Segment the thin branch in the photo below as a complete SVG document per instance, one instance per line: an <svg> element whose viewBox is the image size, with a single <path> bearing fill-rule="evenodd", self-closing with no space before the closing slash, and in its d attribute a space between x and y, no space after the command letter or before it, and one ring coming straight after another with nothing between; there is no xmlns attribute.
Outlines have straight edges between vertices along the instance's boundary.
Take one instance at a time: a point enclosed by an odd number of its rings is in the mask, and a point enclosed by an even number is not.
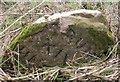
<svg viewBox="0 0 120 82"><path fill-rule="evenodd" d="M17 4L14 4L14 5L4 12L3 14L5 14L15 7Z"/></svg>
<svg viewBox="0 0 120 82"><path fill-rule="evenodd" d="M44 0L40 3L40 4L33 8L23 15L21 16L16 20L9 26L4 30L0 33L0 36L13 26L14 24L24 17L29 13L41 5L46 1Z"/></svg>
<svg viewBox="0 0 120 82"><path fill-rule="evenodd" d="M9 78L9 80L20 80L23 79L21 80L29 78L36 75L40 75L38 76L42 75L54 72L56 70L52 70L50 71L46 71L41 73L31 74L24 76L13 78Z"/></svg>
<svg viewBox="0 0 120 82"><path fill-rule="evenodd" d="M22 28L18 28L18 29L11 31L9 32L11 33L2 34L4 35L0 36L0 39L6 36L19 31L23 29Z"/></svg>
<svg viewBox="0 0 120 82"><path fill-rule="evenodd" d="M81 78L87 75L90 75L104 68L105 67L101 67L101 68L91 71L82 75L74 77L75 78L72 78L65 82L67 82L72 81L76 79Z"/></svg>
<svg viewBox="0 0 120 82"><path fill-rule="evenodd" d="M102 60L100 58L96 56L89 53L83 52L85 51L79 51L82 53L93 57L99 60Z"/></svg>
<svg viewBox="0 0 120 82"><path fill-rule="evenodd" d="M17 15L22 15L24 14L16 13L12 13L8 14L0 14L0 16L4 16ZM44 15L44 13L28 13L28 15Z"/></svg>

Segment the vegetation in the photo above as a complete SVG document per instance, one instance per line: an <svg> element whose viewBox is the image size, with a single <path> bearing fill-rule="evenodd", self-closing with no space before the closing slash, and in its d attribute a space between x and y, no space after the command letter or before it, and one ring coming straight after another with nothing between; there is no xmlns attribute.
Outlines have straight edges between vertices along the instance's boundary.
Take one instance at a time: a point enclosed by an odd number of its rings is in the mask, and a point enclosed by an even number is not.
<svg viewBox="0 0 120 82"><path fill-rule="evenodd" d="M58 3L50 2L22 2L24 3L16 2L4 2L3 0L0 2L1 8L3 10L0 10L1 14L0 19L0 47L0 67L1 65L0 72L0 80L3 81L11 80L12 81L18 81L25 80L29 82L29 81L34 80L40 80L63 81L79 81L77 80L93 81L100 80L104 82L105 80L110 81L119 80L118 63L120 61L118 57L120 54L120 47L118 47L120 43L119 41L120 37L119 38L120 33L117 23L118 22L117 17L118 17L118 13L117 14L114 12L118 12L118 8L119 3L117 2L74 2L76 3L70 2L56 2ZM104 40L103 45L105 45L104 48L100 46L101 49L108 49L105 47L110 47L108 48L109 50L103 55L107 55L107 59L104 61L96 60L98 61L90 63L75 64L77 63L75 57L69 62L66 62L67 66L62 66L46 67L46 66L38 68L39 67L33 66L32 68L28 66L23 65L20 61L19 54L20 56L19 50L18 48L18 51L13 51L17 45L19 49L19 46L18 43L22 41L24 39L43 30L44 26L46 26L46 22L40 25L38 24L31 24L35 21L40 17L46 15L50 15L55 13L73 10L75 10L76 9L93 9L100 10L107 19L107 20L102 19L101 22L103 22L107 25L108 25L110 32L106 33L108 34L110 38L106 37L104 37L101 39L98 38L103 34L104 36L104 33L97 33L97 36L93 37L94 38L99 40L102 41ZM95 30L90 28L90 31L88 32L94 36ZM114 39L114 44L110 46L107 46L107 44L111 44ZM16 39L13 41L14 37ZM107 24L106 20L107 21L109 22ZM14 56L17 55L17 58ZM88 53L84 53L82 54L86 54Z"/></svg>
<svg viewBox="0 0 120 82"><path fill-rule="evenodd" d="M14 50L18 43L27 38L27 37L31 37L30 36L35 34L43 30L43 29L46 25L46 22L41 23L43 24L32 24L28 26L26 26L20 34L16 37L14 41L11 42L10 46L11 50Z"/></svg>

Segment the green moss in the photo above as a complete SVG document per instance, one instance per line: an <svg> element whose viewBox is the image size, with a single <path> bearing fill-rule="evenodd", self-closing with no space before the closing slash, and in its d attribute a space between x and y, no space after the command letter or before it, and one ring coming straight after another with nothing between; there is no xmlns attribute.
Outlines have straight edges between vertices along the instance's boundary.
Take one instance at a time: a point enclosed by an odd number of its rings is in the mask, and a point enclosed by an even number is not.
<svg viewBox="0 0 120 82"><path fill-rule="evenodd" d="M102 23L106 25L108 25L108 22L105 16L101 15L97 17L95 21L97 21L97 20Z"/></svg>
<svg viewBox="0 0 120 82"><path fill-rule="evenodd" d="M11 50L14 50L18 43L19 43L28 37L33 35L43 30L43 29L46 25L48 23L44 22L40 24L33 24L26 26L20 34L11 42L10 46Z"/></svg>
<svg viewBox="0 0 120 82"><path fill-rule="evenodd" d="M97 49L107 50L109 45L113 43L112 40L112 38L108 36L109 35L105 32L101 31L96 31L95 29L89 28L89 32L92 38L93 38L93 42L98 46L95 46L99 48Z"/></svg>
<svg viewBox="0 0 120 82"><path fill-rule="evenodd" d="M6 22L7 27L8 26L13 23L14 20L10 19L7 19Z"/></svg>
<svg viewBox="0 0 120 82"><path fill-rule="evenodd" d="M77 35L82 35L83 38L84 36L84 41L89 43L90 44L92 45L90 46L95 45L96 46L95 51L96 49L96 54L100 54L99 55L104 52L108 50L111 45L113 45L114 41L113 43L113 37L111 33L112 32L108 32L110 31L108 30L99 29L99 27L94 25L95 24L90 23L88 24L84 22L81 22L74 27L77 28L76 30L77 32L79 28L80 30L78 31L81 31L77 33L80 33ZM87 38L86 36L87 34ZM79 39L79 36L78 37Z"/></svg>

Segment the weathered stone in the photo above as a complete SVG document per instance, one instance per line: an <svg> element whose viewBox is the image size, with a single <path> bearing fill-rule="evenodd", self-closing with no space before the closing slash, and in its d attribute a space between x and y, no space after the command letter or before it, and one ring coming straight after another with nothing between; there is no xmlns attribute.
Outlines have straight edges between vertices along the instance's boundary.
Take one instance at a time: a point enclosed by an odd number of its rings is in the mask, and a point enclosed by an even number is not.
<svg viewBox="0 0 120 82"><path fill-rule="evenodd" d="M30 65L34 65L38 67L41 66L51 66L60 65L64 65L70 60L79 58L81 59L76 60L76 62L81 63L93 61L95 61L97 57L102 58L106 56L104 55L112 44L113 44L113 39L112 35L109 31L107 27L107 23L105 19L102 15L95 17L92 15L87 16L87 14L83 15L78 15L78 12L76 16L75 14L73 15L54 19L58 21L46 22L39 24L34 24L26 27L21 34L20 34L12 41L10 46L12 50L14 50L18 47L15 45L19 44L20 58L20 62L24 64ZM36 25L37 29L35 27ZM31 28L34 27L33 29Z"/></svg>

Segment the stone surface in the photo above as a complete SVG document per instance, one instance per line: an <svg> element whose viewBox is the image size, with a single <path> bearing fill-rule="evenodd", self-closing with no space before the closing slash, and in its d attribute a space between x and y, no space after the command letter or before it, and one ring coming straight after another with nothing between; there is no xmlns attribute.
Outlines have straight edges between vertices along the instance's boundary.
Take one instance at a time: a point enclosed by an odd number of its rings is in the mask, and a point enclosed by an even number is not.
<svg viewBox="0 0 120 82"><path fill-rule="evenodd" d="M107 23L105 19L102 15L95 17L93 15L85 14L78 14L78 13L73 15L56 19L56 21L47 23L46 25L37 25L39 28L43 28L42 30L35 32L29 35L30 36L26 36L27 33L26 30L27 29L30 27L28 26L24 29L23 33L19 34L13 41L10 46L12 50L16 50L16 45L19 44L20 58L20 62L27 65L32 66L34 65L38 67L46 66L65 65L67 61L68 62L75 62L71 60L76 59L78 60L74 61L80 64L83 63L92 62L90 61L94 62L94 61L104 57L107 51L113 43L113 39L112 36L107 27ZM34 27L37 24L33 24ZM31 31L35 31L37 30L33 30ZM27 32L29 33L31 33L32 32ZM22 41L21 39L22 37Z"/></svg>

